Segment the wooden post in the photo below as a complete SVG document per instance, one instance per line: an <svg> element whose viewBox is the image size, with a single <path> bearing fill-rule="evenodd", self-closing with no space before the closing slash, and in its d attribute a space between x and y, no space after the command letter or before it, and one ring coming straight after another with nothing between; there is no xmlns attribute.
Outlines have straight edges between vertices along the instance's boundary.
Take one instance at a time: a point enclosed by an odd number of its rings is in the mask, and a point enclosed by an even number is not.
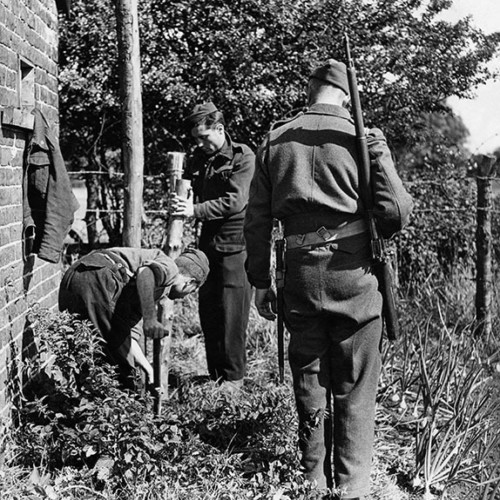
<svg viewBox="0 0 500 500"><path fill-rule="evenodd" d="M491 212L492 204L492 178L495 174L495 167L496 157L488 155L480 155L475 158L477 166L477 218L476 239L477 257L476 298L475 302L476 308L476 325L475 334L489 338L492 332L491 302L492 300L492 265L491 261L492 255Z"/></svg>
<svg viewBox="0 0 500 500"><path fill-rule="evenodd" d="M158 317L160 322L165 326L169 333L167 336L162 339L154 340L153 347L153 365L155 386L158 394L155 404L155 411L158 416L161 412L161 401L162 397L168 397L168 379L170 360L170 353L172 330L172 326L174 315L174 302L165 296L158 304ZM169 191L174 191L179 195L185 197L190 196L191 182L181 178L184 169L185 153L169 152L167 159L167 174L169 178ZM184 217L171 217L167 233L167 241L164 250L167 255L174 259L180 255L182 251L182 246L184 222Z"/></svg>
<svg viewBox="0 0 500 500"><path fill-rule="evenodd" d="M143 139L141 81L138 16L137 0L115 0L119 56L120 90L122 114L122 157L125 175L125 188L124 211L123 246L141 247L141 227L143 196L143 180L144 162Z"/></svg>

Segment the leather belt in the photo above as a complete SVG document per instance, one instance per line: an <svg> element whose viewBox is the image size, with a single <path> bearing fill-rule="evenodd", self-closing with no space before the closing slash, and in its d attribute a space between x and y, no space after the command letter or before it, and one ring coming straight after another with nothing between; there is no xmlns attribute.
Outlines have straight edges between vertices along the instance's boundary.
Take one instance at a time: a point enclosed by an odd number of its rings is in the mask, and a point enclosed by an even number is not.
<svg viewBox="0 0 500 500"><path fill-rule="evenodd" d="M332 229L327 228L323 226L315 231L302 234L297 234L286 236L287 249L291 249L309 246L315 246L324 244L366 232L368 228L364 219L359 219L354 221Z"/></svg>

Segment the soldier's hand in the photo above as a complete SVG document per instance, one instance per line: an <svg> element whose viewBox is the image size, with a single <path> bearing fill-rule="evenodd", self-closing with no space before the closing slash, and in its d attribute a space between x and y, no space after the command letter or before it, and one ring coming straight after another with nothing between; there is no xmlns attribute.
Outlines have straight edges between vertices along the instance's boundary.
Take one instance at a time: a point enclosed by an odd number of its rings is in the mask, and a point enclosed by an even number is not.
<svg viewBox="0 0 500 500"><path fill-rule="evenodd" d="M169 198L170 214L177 217L194 217L194 209L192 196L187 198L180 196L175 193L172 193Z"/></svg>
<svg viewBox="0 0 500 500"><path fill-rule="evenodd" d="M273 289L269 288L270 289L255 289L255 304L259 315L268 320L272 321L276 318L276 314L272 311L272 305L276 300L276 295Z"/></svg>
<svg viewBox="0 0 500 500"><path fill-rule="evenodd" d="M148 320L143 320L143 329L145 336L155 339L160 339L168 335L168 330L156 319L152 319Z"/></svg>

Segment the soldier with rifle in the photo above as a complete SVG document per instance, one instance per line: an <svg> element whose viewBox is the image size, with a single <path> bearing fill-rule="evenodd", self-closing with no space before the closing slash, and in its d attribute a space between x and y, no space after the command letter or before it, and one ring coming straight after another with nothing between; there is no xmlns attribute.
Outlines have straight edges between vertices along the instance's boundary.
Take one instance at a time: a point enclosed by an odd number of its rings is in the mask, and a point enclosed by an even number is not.
<svg viewBox="0 0 500 500"><path fill-rule="evenodd" d="M350 95L346 67L342 62L331 60L311 71L308 86L308 110L269 132L258 151L245 224L245 236L248 254L247 269L249 280L256 289L255 303L260 315L270 320L276 319L271 306L275 299L270 273L271 232L274 218L282 222L286 247L284 263L283 309L285 325L290 334L289 356L299 421L299 443L305 475L316 487L316 498L361 499L368 495L374 428L375 400L380 367L383 298L377 277L378 260L373 259L369 212L382 237L389 238L406 224L412 207L412 201L396 171L385 137L379 129L370 129L366 136L370 197L366 196L362 153L354 122L346 108Z"/></svg>

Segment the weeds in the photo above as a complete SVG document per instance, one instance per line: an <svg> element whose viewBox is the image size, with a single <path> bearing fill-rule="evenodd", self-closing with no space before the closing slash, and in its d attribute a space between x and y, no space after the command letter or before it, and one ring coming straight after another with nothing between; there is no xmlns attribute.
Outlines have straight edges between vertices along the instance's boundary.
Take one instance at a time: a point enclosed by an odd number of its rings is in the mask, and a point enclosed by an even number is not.
<svg viewBox="0 0 500 500"><path fill-rule="evenodd" d="M38 310L34 317L40 357L25 368L35 382L26 392L18 410L19 425L8 439L0 432L2 500L46 498L54 500L98 499L117 500L182 500L307 499L312 488L302 476L297 449L295 405L290 382L278 385L275 326L258 318L252 309L248 342L249 370L242 392L232 397L224 393L218 385L203 378L206 371L203 343L193 297L182 302L173 342L171 372L179 385L165 404L160 419L153 415L150 401L119 389L112 368L103 361L101 345L90 327L67 315L51 315ZM498 443L493 415L499 399L491 397L491 370L496 366L498 348L473 338L464 313L457 322L449 319L458 307L431 306L446 292L423 294L414 302L407 302L402 320L404 333L395 346L383 345L384 364L377 413L376 459L373 470L373 500L413 500L425 496L453 494L453 500L464 499L467 485L483 495L481 500L493 500L498 492Z"/></svg>
<svg viewBox="0 0 500 500"><path fill-rule="evenodd" d="M198 383L195 376L200 372L192 362L203 350L199 335L192 333L179 336L174 351L175 369L182 380L182 388L167 402L160 418L153 416L150 401L119 389L113 369L104 360L99 339L90 326L66 314L53 315L39 309L33 315L40 356L26 365L26 372L34 382L26 389L23 405L17 409L19 425L13 431L7 470L23 472L22 481L3 482L2 499L29 498L73 499L82 498L132 499L231 498L268 498L291 489L293 497L310 489L299 472L295 440L293 400L287 387L274 385L266 363L253 363L254 381L247 380L245 389L238 396L229 397L213 382ZM255 330L250 343L262 344L267 330ZM197 331L193 320L192 331Z"/></svg>
<svg viewBox="0 0 500 500"><path fill-rule="evenodd" d="M419 348L417 353L420 367L420 379L419 388L422 400L422 407L416 437L416 468L423 473L425 497L430 497L432 487L443 490L458 482L478 483L478 474L487 458L490 447L494 442L489 443L491 432L497 425L493 418L499 407L498 400L491 398L490 379L486 375L480 360L479 344L474 338L470 328L464 328L461 332L449 331L444 324L438 331L438 337L434 339L418 330Z"/></svg>

